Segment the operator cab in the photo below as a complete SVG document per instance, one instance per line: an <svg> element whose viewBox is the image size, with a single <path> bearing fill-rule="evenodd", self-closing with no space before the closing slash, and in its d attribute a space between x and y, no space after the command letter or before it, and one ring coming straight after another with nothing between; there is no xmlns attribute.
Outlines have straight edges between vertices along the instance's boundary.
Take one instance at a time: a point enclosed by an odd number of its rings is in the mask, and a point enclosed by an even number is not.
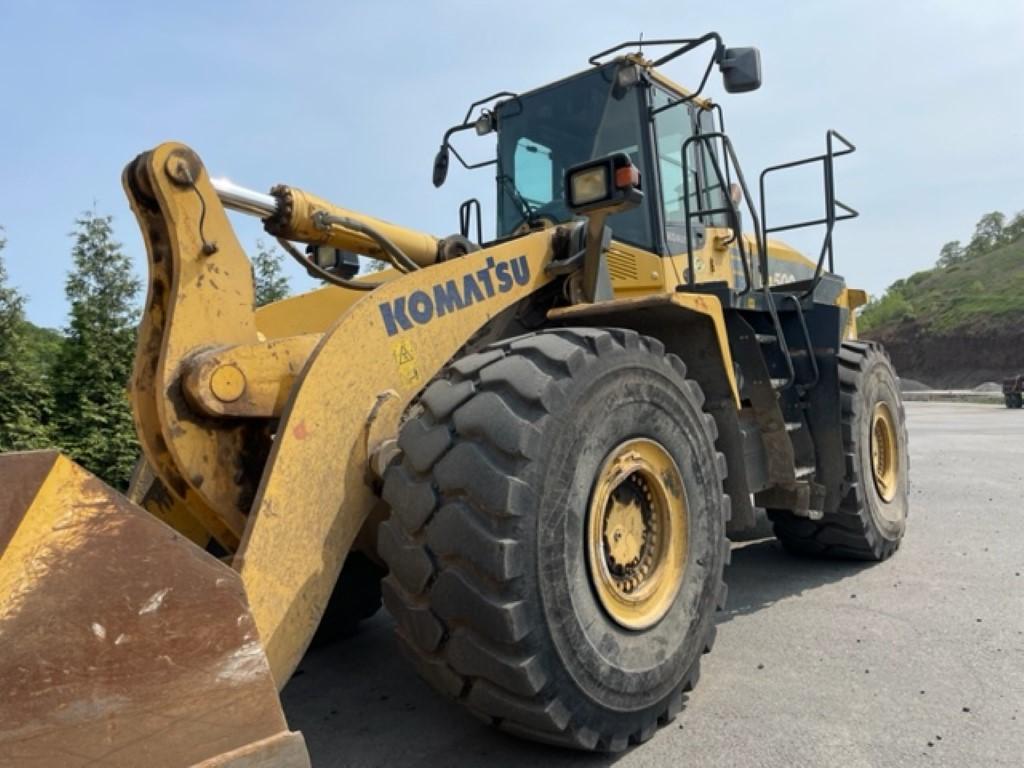
<svg viewBox="0 0 1024 768"><path fill-rule="evenodd" d="M612 62L510 100L500 102L495 109L498 132L497 161L497 235L507 237L545 224L566 222L575 218L565 201L564 180L567 169L613 153L624 153L639 171L644 186L651 177L644 118L645 100L641 88L616 89L617 73L623 69L620 62ZM650 206L646 204L614 215L609 220L617 239L654 251L656 246Z"/></svg>
<svg viewBox="0 0 1024 768"><path fill-rule="evenodd" d="M471 104L462 123L447 130L434 162L434 186L444 183L452 153L465 168L496 167L496 236L500 240L580 218L564 198L568 173L589 162L612 157L626 158L639 173L642 200L638 205L620 206L604 220L616 242L670 259L663 271L678 278L670 287L727 293L729 303L754 291L782 288L808 296L834 268L832 234L835 224L858 214L835 197L833 165L835 158L854 152L855 147L835 131L826 132L826 153L765 168L759 176L760 208L756 211L730 140L724 130L721 107L700 96L716 64L721 72L727 93L752 91L761 85L760 57L756 48L726 48L717 32L699 38L626 42L590 57L592 68L522 95L503 91ZM765 177L772 172L812 164L823 165L825 215L815 220L771 226L766 222ZM693 93L675 84L657 70L661 65L707 45L712 51L700 83ZM469 130L498 137L495 158L469 164L450 142L455 133ZM767 240L771 233L824 225L825 234L816 263L781 242ZM482 241L480 202L471 198L460 209L461 236L468 242L475 207L477 242ZM670 52L653 61L623 49L672 45ZM743 202L750 222L747 233L738 207Z"/></svg>
<svg viewBox="0 0 1024 768"><path fill-rule="evenodd" d="M497 202L496 233L499 240L576 218L565 200L565 173L576 165L617 153L625 154L639 171L646 201L640 206L613 215L607 220L617 240L664 256L687 251L687 202L690 210L715 209L720 213L697 217L690 224L728 226L724 211L728 203L728 186L711 171L718 153L712 142L686 142L693 136L721 131L720 110L707 101L675 85L653 70L657 66L710 42L714 50L701 89L713 64L718 63L730 92L753 90L760 85L760 61L756 48L726 49L717 34L691 40L653 41L646 45L674 44L680 46L654 63L632 53L602 62L603 57L639 43L627 42L591 57L591 69L523 94L501 93L472 104L463 124L448 130L435 164L434 182L438 187L446 175L449 149L466 168L496 165ZM477 134L497 133L496 159L469 165L448 142L454 132L473 127ZM480 115L472 124L469 119L475 107L482 107ZM681 157L686 143L687 163Z"/></svg>
<svg viewBox="0 0 1024 768"><path fill-rule="evenodd" d="M664 255L686 252L682 146L695 133L717 131L712 110L659 82L631 58L618 59L549 86L499 103L494 110L498 131L497 168L497 237L514 236L535 227L571 221L574 217L565 200L565 172L579 164L615 153L625 154L639 171L645 199L641 206L608 217L616 240ZM726 191L713 177L710 161L715 148L703 143L692 143L687 147L690 208L724 208ZM715 220L702 223L726 225L720 213Z"/></svg>

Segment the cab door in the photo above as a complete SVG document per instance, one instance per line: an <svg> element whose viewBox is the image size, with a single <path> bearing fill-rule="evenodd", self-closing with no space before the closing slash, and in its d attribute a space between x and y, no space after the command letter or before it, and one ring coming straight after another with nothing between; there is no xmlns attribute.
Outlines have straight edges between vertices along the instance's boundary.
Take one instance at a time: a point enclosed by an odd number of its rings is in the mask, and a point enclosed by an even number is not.
<svg viewBox="0 0 1024 768"><path fill-rule="evenodd" d="M669 106L680 97L654 84L651 89L655 152L660 194L658 217L663 233L663 254L669 261L669 271L677 276L678 283L687 283L689 278L687 248L688 238L693 240L695 282L725 282L734 288L742 288L744 282L742 266L725 213L694 215L698 211L724 208L728 203L728 196L714 169L713 146L707 142L689 140L699 132L707 133L715 130L711 113L691 101ZM687 208L691 216L687 222Z"/></svg>

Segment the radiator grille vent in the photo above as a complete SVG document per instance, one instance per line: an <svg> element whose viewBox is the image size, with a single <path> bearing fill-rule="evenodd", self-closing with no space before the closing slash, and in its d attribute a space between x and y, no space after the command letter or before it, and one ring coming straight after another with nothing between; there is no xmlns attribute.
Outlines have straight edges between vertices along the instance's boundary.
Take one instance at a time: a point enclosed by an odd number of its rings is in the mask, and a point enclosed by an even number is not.
<svg viewBox="0 0 1024 768"><path fill-rule="evenodd" d="M607 262L610 276L613 280L630 281L634 281L638 279L637 266L635 260L629 256L624 254L612 252L607 252Z"/></svg>

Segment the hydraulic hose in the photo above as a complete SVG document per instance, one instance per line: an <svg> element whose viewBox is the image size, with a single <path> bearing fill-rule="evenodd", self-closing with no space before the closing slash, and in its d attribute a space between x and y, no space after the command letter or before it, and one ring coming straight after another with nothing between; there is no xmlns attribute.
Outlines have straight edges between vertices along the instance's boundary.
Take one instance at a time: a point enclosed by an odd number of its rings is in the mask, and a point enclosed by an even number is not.
<svg viewBox="0 0 1024 768"><path fill-rule="evenodd" d="M285 251L304 267L309 273L322 280L336 286L352 290L371 291L383 284L381 283L364 283L343 278L324 269L305 256L288 241L282 238L275 238Z"/></svg>
<svg viewBox="0 0 1024 768"><path fill-rule="evenodd" d="M421 267L411 259L388 238L382 233L365 223L348 217L334 215L321 211L314 215L314 221L317 226L324 228L334 225L365 235L376 242L389 258L389 260L396 269L404 273L415 271Z"/></svg>

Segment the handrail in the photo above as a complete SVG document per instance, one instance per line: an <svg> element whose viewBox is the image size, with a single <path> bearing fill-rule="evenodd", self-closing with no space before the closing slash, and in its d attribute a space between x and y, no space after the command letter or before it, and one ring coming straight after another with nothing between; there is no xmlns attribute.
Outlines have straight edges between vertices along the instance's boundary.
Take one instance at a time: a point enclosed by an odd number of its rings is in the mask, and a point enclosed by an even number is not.
<svg viewBox="0 0 1024 768"><path fill-rule="evenodd" d="M834 256L833 233L837 222L859 217L859 212L836 198L834 168L835 158L850 154L856 151L855 145L835 130L829 129L826 133L826 153L767 167L761 172L759 180L760 206L765 242L769 233L795 230L824 224L826 229L811 285L802 297L811 296L820 282L827 254L829 272L834 272ZM825 202L824 218L810 220L768 228L767 221L765 180L768 174L782 170L821 162L823 167ZM836 152L834 140L841 142L844 147ZM837 209L840 209L846 213L837 216Z"/></svg>
<svg viewBox="0 0 1024 768"><path fill-rule="evenodd" d="M811 382L800 385L805 390L815 387L820 379L820 369L814 351L813 343L811 339L801 303L799 298L792 294L783 294L782 301L792 301L794 304L805 344L807 349L813 374ZM787 379L787 383L783 388L784 390L796 382L795 366L789 365L791 378Z"/></svg>
<svg viewBox="0 0 1024 768"><path fill-rule="evenodd" d="M474 208L476 214L475 219L477 235L477 244L481 246L483 242L482 235L482 207L479 199L474 197L466 200L460 205L459 211L460 233L463 237L469 237L471 216Z"/></svg>
<svg viewBox="0 0 1024 768"><path fill-rule="evenodd" d="M637 47L641 49L645 46L654 47L679 44L680 48L653 62L653 66L659 66L691 50L712 39L716 41L716 52L725 46L719 34L715 32L710 32L698 38L684 38L644 40L643 39L626 41L592 55L588 59L588 63L594 66L602 66L601 58L610 54L629 47Z"/></svg>
<svg viewBox="0 0 1024 768"><path fill-rule="evenodd" d="M734 169L753 222L755 241L760 258L764 253L763 241L760 232L760 225L757 213L753 206L751 196L731 141L727 135L721 131L695 134L687 138L681 147L683 178L683 202L687 233L688 285L692 288L695 284L694 256L690 225L692 219L717 213L727 213L730 219L744 271L745 284L743 290L736 293L741 296L749 293L753 286L750 263L742 235L742 225L736 205L730 200L729 205L724 208L690 210L690 176L687 148L698 141L705 144L718 182L724 194L728 194L729 183L723 174L717 156L712 150L711 140L717 139L721 141L727 155L727 166L731 164Z"/></svg>
<svg viewBox="0 0 1024 768"><path fill-rule="evenodd" d="M634 45L642 50L644 44L651 47L680 44L678 48L651 62L651 67L658 67L701 46L710 41L714 41L714 51L711 56L696 90L669 103L651 111L652 115L695 99L701 94L709 79L714 65L721 62L725 49L723 40L717 32L710 32L698 38L664 39L646 41L641 39L624 42L593 55L587 61L594 66L603 66L606 62L601 61L602 57Z"/></svg>
<svg viewBox="0 0 1024 768"><path fill-rule="evenodd" d="M689 171L687 151L689 145L699 141L706 144L719 185L725 191L724 179L717 156L710 149L712 139L719 139L729 160L733 166L752 220L761 276L761 290L776 333L778 343L787 367L787 388L795 381L795 369L775 303L774 297L769 285L766 236L756 211L741 167L730 139L723 131L692 135L682 144L683 186L683 201L687 232L688 284L691 289L695 286L694 254L690 226L690 219L711 213L724 212L729 213L744 270L746 284L743 291L737 291L737 297L749 293L753 288L737 205L731 201L726 209L701 209L691 212L689 204Z"/></svg>

